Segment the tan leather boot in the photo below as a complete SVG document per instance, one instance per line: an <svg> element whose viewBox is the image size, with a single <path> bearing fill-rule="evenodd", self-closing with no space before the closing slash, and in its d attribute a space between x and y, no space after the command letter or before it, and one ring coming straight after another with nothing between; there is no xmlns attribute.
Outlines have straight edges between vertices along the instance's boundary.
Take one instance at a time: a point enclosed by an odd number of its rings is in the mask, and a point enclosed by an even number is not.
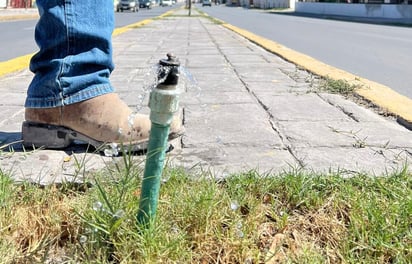
<svg viewBox="0 0 412 264"><path fill-rule="evenodd" d="M27 147L42 147L55 149L59 149L67 147L75 140L88 143L101 150L105 145L114 143L119 145L123 145L125 150L138 151L136 150L146 149L149 137L151 122L147 115L136 114L119 98L117 94L111 93L100 96L78 103L61 107L53 108L26 108L25 115L26 120L23 124L22 130L23 144ZM175 118L172 123L170 128L169 139L175 138L183 134L183 128L179 119Z"/></svg>

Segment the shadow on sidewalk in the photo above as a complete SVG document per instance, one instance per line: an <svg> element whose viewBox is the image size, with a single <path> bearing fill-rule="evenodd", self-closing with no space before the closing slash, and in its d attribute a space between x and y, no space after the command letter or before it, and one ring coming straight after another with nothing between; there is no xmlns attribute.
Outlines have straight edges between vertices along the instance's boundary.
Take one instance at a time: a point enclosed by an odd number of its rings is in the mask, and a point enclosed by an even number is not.
<svg viewBox="0 0 412 264"><path fill-rule="evenodd" d="M22 138L22 132L6 132L0 131L0 152L4 152L13 153L11 152L21 153L36 150L41 150L44 148L38 148L24 147L22 143L23 143ZM90 153L95 154L99 153L100 155L105 156L104 150L99 150L90 145L86 143L80 142L76 142L64 149L56 149L56 151L64 151L67 155L83 153ZM128 154L135 156L142 156L146 154L147 150L141 150L132 152L128 151L124 151L124 153ZM174 149L173 145L169 144L168 148L166 154ZM122 156L123 152L119 152L116 156Z"/></svg>

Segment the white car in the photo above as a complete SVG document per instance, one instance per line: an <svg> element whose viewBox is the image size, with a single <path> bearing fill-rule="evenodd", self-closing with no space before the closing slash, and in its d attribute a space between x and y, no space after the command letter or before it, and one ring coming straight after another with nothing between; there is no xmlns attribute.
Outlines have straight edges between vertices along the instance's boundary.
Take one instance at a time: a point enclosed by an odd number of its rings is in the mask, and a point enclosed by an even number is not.
<svg viewBox="0 0 412 264"><path fill-rule="evenodd" d="M211 7L212 5L210 0L203 0L202 2L202 6L207 6Z"/></svg>
<svg viewBox="0 0 412 264"><path fill-rule="evenodd" d="M161 0L161 6L172 6L173 4L172 0Z"/></svg>
<svg viewBox="0 0 412 264"><path fill-rule="evenodd" d="M120 12L118 11L122 12L125 10L129 10L133 12L138 12L139 10L139 4L138 0L120 0L117 6L117 10L115 11Z"/></svg>

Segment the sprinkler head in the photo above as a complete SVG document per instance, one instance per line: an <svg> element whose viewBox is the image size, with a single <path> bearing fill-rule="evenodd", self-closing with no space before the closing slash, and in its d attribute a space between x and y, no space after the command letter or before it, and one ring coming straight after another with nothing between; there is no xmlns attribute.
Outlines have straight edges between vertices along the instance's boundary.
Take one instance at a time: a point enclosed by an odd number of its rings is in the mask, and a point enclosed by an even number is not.
<svg viewBox="0 0 412 264"><path fill-rule="evenodd" d="M168 59L163 59L159 60L160 69L158 75L158 80L162 80L164 79L165 80L159 84L168 85L177 85L179 76L179 72L180 62L177 58L173 53L169 53L166 55Z"/></svg>

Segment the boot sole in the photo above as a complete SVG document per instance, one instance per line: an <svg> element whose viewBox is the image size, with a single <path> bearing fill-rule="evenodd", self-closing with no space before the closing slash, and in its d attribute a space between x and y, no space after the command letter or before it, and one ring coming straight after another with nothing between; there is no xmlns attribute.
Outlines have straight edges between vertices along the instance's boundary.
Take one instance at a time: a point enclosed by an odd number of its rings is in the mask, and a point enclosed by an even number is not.
<svg viewBox="0 0 412 264"><path fill-rule="evenodd" d="M92 145L95 149L103 151L107 145L111 148L116 147L118 152L122 152L119 145L108 142L103 142L95 140L81 133L65 127L26 121L24 121L22 125L22 133L23 145L29 148L31 147L53 149L65 149L76 141ZM144 142L125 144L124 143L123 148L128 151L141 151L147 149L148 142L144 140ZM177 136L175 135L171 136L170 138Z"/></svg>

